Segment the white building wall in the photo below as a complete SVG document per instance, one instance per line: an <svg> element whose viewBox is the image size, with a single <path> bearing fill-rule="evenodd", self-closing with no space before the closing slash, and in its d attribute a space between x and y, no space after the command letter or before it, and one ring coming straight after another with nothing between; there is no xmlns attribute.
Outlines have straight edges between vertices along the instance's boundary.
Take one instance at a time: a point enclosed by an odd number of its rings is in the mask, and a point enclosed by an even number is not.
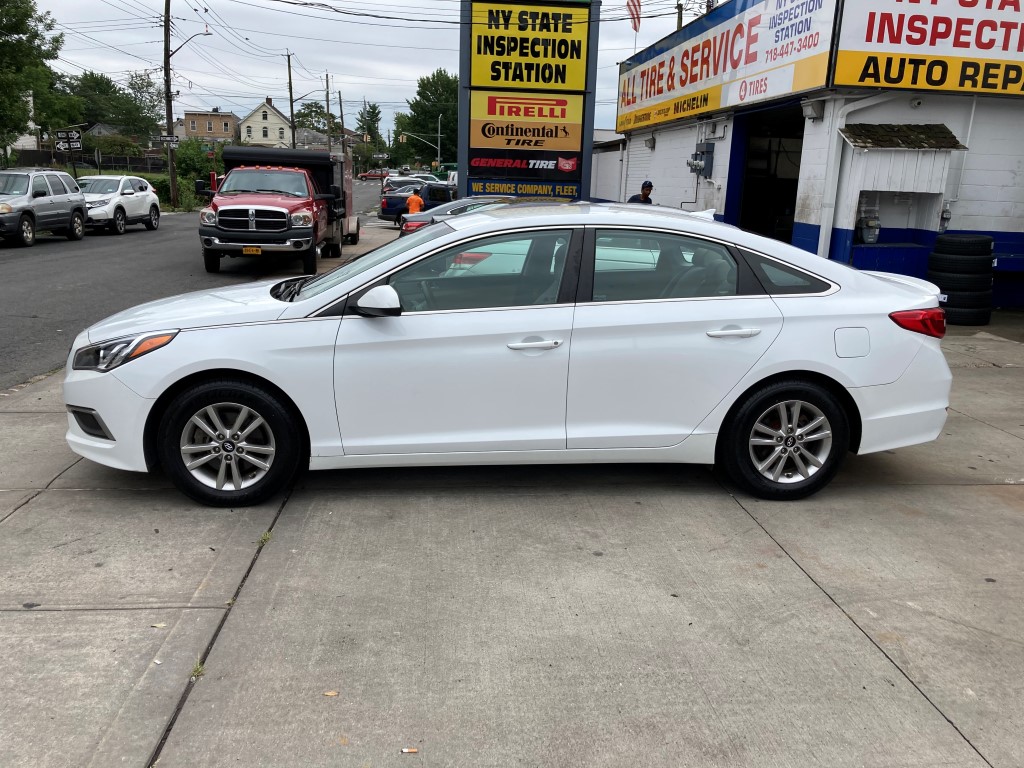
<svg viewBox="0 0 1024 768"><path fill-rule="evenodd" d="M643 181L650 180L654 183L653 199L656 204L693 211L713 209L720 215L724 209L729 162L731 123L727 118L713 121L715 128L711 129L712 122L690 123L683 125L670 125L650 131L634 132L628 135L624 175L624 182L619 199L624 200L639 192ZM713 172L711 178L700 177L692 172L686 163L696 151L697 144L707 141L715 145ZM654 136L654 149L649 148L644 142Z"/></svg>
<svg viewBox="0 0 1024 768"><path fill-rule="evenodd" d="M603 148L593 153L591 169L591 182L590 197L608 200L618 200L621 183L622 168L624 160L624 149L617 146L612 148Z"/></svg>

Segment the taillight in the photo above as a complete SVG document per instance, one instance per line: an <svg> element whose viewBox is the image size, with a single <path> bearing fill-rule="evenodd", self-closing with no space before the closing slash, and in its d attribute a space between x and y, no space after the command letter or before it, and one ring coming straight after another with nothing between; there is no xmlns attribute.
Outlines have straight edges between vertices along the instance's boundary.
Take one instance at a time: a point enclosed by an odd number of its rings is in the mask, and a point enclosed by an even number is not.
<svg viewBox="0 0 1024 768"><path fill-rule="evenodd" d="M383 198L381 200L381 205L382 209L386 208L386 200L387 199Z"/></svg>
<svg viewBox="0 0 1024 768"><path fill-rule="evenodd" d="M410 232L427 225L429 223L425 221L409 221L407 220L403 222L402 230L406 232Z"/></svg>
<svg viewBox="0 0 1024 768"><path fill-rule="evenodd" d="M472 266L488 258L490 254L485 252L463 252L455 256L452 263L453 266Z"/></svg>
<svg viewBox="0 0 1024 768"><path fill-rule="evenodd" d="M945 314L943 308L930 308L928 309L909 310L890 313L889 317L902 328L936 338L940 339L944 337L946 331Z"/></svg>

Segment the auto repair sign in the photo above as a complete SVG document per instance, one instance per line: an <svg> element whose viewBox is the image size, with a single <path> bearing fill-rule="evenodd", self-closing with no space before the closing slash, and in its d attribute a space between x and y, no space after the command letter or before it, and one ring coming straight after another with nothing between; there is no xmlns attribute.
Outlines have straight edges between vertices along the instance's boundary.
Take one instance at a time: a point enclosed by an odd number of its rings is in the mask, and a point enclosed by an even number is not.
<svg viewBox="0 0 1024 768"><path fill-rule="evenodd" d="M616 130L624 132L738 106L756 103L824 86L827 82L830 46L835 19L836 0L733 0L716 8L627 62L620 70Z"/></svg>
<svg viewBox="0 0 1024 768"><path fill-rule="evenodd" d="M1024 18L1021 0L922 0L918 2L900 2L896 0L859 0L845 5L842 17L834 80L835 85L980 93L1003 96L1024 94Z"/></svg>

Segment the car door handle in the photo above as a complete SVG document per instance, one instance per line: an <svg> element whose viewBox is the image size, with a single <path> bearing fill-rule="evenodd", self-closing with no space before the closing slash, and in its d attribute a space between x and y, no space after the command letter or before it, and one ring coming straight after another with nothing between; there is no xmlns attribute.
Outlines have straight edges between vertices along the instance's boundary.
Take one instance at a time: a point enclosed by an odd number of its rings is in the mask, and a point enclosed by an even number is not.
<svg viewBox="0 0 1024 768"><path fill-rule="evenodd" d="M542 350L547 349L553 349L559 347L563 342L559 339L554 339L550 340L546 340L527 342L511 343L506 346L513 350L536 349Z"/></svg>
<svg viewBox="0 0 1024 768"><path fill-rule="evenodd" d="M707 331L706 336L713 338L734 337L747 338L759 335L762 329L756 328L735 328L733 329L724 329Z"/></svg>

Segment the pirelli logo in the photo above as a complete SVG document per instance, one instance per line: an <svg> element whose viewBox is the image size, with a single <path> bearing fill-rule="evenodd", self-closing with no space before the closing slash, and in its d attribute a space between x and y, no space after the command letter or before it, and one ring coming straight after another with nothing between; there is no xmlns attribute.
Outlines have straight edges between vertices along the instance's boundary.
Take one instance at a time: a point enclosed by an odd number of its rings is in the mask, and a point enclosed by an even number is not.
<svg viewBox="0 0 1024 768"><path fill-rule="evenodd" d="M548 98L505 96L492 95L487 98L487 114L491 117L556 119L561 120L568 119L568 98Z"/></svg>

